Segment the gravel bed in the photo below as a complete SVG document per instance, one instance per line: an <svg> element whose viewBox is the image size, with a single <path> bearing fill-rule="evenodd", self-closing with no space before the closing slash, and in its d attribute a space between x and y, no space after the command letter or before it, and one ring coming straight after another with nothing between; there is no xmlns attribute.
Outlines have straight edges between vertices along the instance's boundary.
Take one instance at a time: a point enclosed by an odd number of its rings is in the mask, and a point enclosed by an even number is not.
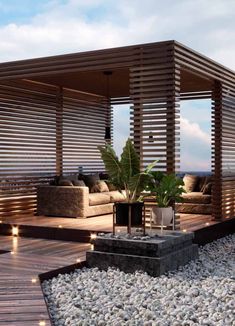
<svg viewBox="0 0 235 326"><path fill-rule="evenodd" d="M151 277L144 273L127 274L111 267L108 271L100 271L96 268L90 269L84 268L69 274L64 274L43 283L43 287L51 316L55 325L90 326L101 325L178 326L204 325L211 326L235 326L235 307L234 297L235 291L235 266L234 253L235 235L231 235L201 247L199 251L199 259L188 264L177 271L157 278Z"/></svg>

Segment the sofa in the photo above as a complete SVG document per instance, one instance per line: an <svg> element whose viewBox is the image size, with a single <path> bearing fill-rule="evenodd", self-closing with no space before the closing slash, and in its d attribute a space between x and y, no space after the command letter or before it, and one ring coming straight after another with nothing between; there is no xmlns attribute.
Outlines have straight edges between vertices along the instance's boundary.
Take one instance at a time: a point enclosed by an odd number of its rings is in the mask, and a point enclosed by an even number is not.
<svg viewBox="0 0 235 326"><path fill-rule="evenodd" d="M90 179L85 176L84 180L78 180L76 175L72 178L69 176L63 176L58 180L56 182L49 185L42 185L37 188L37 215L66 217L85 218L100 215L109 214L113 212L113 204L116 202L121 202L125 200L125 195L124 190L121 194L118 190L114 190L112 184L108 187L107 183L93 174Z"/></svg>
<svg viewBox="0 0 235 326"><path fill-rule="evenodd" d="M178 213L197 214L211 214L212 212L211 196L212 190L212 176L201 176L197 175L185 174L183 178L184 184L185 184L184 188L186 192L182 195L183 199L183 203L177 203L176 208Z"/></svg>

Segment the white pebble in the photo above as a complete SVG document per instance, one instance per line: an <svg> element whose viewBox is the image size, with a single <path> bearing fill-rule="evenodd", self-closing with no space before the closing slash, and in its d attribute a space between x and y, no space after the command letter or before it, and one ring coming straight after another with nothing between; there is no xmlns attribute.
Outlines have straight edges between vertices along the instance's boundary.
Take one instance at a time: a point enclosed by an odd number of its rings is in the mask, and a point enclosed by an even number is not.
<svg viewBox="0 0 235 326"><path fill-rule="evenodd" d="M234 321L234 311L235 307L234 298L235 293L234 276L234 250L235 236L231 235L200 248L199 253L199 260L191 262L177 271L155 278L141 272L133 274L127 274L117 269L110 268L106 271L100 271L96 268L77 270L70 274L61 274L51 280L43 282L43 287L54 326L87 326L94 325L103 326L107 325L118 326L126 325L131 326L139 325L150 326L193 326L197 325L212 326L232 326ZM146 236L144 240L150 240ZM109 237L113 235L102 235Z"/></svg>

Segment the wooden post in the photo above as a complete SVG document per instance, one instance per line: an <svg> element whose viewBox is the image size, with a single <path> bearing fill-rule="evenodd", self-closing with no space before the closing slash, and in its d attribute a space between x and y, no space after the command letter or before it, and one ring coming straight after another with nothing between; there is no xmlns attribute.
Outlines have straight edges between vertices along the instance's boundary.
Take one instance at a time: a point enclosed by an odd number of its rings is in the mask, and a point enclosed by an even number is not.
<svg viewBox="0 0 235 326"><path fill-rule="evenodd" d="M63 174L63 88L59 87L57 91L56 102L56 172L57 176Z"/></svg>
<svg viewBox="0 0 235 326"><path fill-rule="evenodd" d="M215 220L219 220L222 219L222 90L220 82L214 82L214 90L212 95L213 99L212 114L212 167L213 177L212 198L212 215Z"/></svg>

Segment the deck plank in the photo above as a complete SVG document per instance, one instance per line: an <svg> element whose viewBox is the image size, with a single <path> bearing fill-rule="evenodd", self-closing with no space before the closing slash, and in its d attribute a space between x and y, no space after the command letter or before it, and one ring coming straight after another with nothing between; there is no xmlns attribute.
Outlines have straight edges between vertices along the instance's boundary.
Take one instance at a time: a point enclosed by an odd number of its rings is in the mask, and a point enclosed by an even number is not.
<svg viewBox="0 0 235 326"><path fill-rule="evenodd" d="M59 228L81 230L93 232L108 232L112 231L112 227L113 217L111 213L106 215L96 216L83 219L79 218L54 217L36 216L29 216L25 217L19 216L4 218L0 222L13 225L22 225L52 228ZM199 229L204 226L206 222L210 222L212 219L211 215L190 214L180 214L180 226L181 230L185 228L185 223L189 232L190 230L190 224L192 221L192 229Z"/></svg>
<svg viewBox="0 0 235 326"><path fill-rule="evenodd" d="M0 255L0 326L6 326L10 325L21 326L25 325L38 326L40 320L46 321L46 326L51 325L49 318L47 309L41 289L40 282L37 276L38 274L69 265L74 264L79 257L82 262L85 258L85 251L90 248L90 244L46 240L7 236L0 236L0 248L11 251L14 249L14 254L6 253ZM32 284L32 278L36 278L37 282Z"/></svg>

